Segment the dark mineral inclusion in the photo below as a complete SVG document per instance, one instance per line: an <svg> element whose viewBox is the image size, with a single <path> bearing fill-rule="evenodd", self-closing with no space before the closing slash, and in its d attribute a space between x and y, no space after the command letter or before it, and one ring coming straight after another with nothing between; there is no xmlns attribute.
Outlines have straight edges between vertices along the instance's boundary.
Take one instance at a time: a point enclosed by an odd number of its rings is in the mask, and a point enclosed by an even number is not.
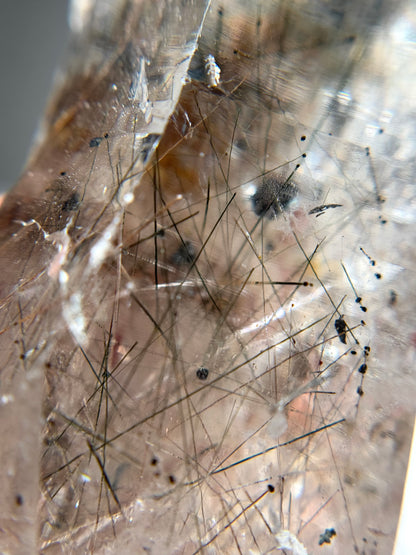
<svg viewBox="0 0 416 555"><path fill-rule="evenodd" d="M253 209L256 215L261 217L265 216L270 219L278 215L284 210L285 210L296 195L297 191L296 187L286 180L282 180L274 176L269 176L263 180L251 198Z"/></svg>

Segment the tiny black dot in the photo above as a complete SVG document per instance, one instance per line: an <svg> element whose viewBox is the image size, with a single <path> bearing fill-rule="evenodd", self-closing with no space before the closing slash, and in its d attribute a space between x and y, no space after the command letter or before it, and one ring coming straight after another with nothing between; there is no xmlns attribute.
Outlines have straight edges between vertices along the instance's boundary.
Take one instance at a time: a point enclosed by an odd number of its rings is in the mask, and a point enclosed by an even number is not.
<svg viewBox="0 0 416 555"><path fill-rule="evenodd" d="M390 305L394 305L397 301L397 293L393 290L391 290L390 293Z"/></svg>
<svg viewBox="0 0 416 555"><path fill-rule="evenodd" d="M382 277L383 276L379 273L376 273L375 276L377 279L381 279Z"/></svg>
<svg viewBox="0 0 416 555"><path fill-rule="evenodd" d="M273 485L269 484L268 486L268 490L271 494L272 493L275 491L275 487Z"/></svg>
<svg viewBox="0 0 416 555"><path fill-rule="evenodd" d="M102 137L94 137L94 138L90 140L89 145L92 148L98 147L102 141Z"/></svg>
<svg viewBox="0 0 416 555"><path fill-rule="evenodd" d="M306 152L305 154L304 152L302 155L303 158L306 158L307 156Z"/></svg>
<svg viewBox="0 0 416 555"><path fill-rule="evenodd" d="M15 501L17 506L22 506L24 502L23 496L21 494L17 494L15 497Z"/></svg>
<svg viewBox="0 0 416 555"><path fill-rule="evenodd" d="M61 171L63 172L60 172L61 177L62 176L66 176L66 172L65 171Z"/></svg>
<svg viewBox="0 0 416 555"><path fill-rule="evenodd" d="M352 350L349 352L353 355L356 355L357 353L357 351L353 350Z"/></svg>
<svg viewBox="0 0 416 555"><path fill-rule="evenodd" d="M355 300L356 303L360 303L362 299L362 297L357 297Z"/></svg>
<svg viewBox="0 0 416 555"><path fill-rule="evenodd" d="M357 393L359 396L363 396L364 394L364 392L361 386L360 385L357 389Z"/></svg>
<svg viewBox="0 0 416 555"><path fill-rule="evenodd" d="M364 374L365 374L367 370L367 366L366 364L362 364L359 368L358 371L359 373Z"/></svg>
<svg viewBox="0 0 416 555"><path fill-rule="evenodd" d="M302 138L299 140L304 141L306 140L306 136L304 135L300 137Z"/></svg>
<svg viewBox="0 0 416 555"><path fill-rule="evenodd" d="M196 374L197 378L203 381L205 381L208 377L209 374L209 370L208 369L204 367L201 367L196 370Z"/></svg>
<svg viewBox="0 0 416 555"><path fill-rule="evenodd" d="M360 307L363 312L367 312L367 307L363 306Z"/></svg>
<svg viewBox="0 0 416 555"><path fill-rule="evenodd" d="M221 16L223 15L223 8L219 8L218 11L218 15Z"/></svg>
<svg viewBox="0 0 416 555"><path fill-rule="evenodd" d="M152 457L150 465L151 464L152 466L156 466L158 462L158 458L156 457Z"/></svg>
<svg viewBox="0 0 416 555"><path fill-rule="evenodd" d="M176 479L175 476L171 475L169 475L168 480L169 478L169 481L171 484L175 484L176 483Z"/></svg>
<svg viewBox="0 0 416 555"><path fill-rule="evenodd" d="M379 134L383 134L384 133L384 129L382 128L379 129Z"/></svg>
<svg viewBox="0 0 416 555"><path fill-rule="evenodd" d="M104 138L108 139L109 138L109 134L107 133L105 133L104 136Z"/></svg>

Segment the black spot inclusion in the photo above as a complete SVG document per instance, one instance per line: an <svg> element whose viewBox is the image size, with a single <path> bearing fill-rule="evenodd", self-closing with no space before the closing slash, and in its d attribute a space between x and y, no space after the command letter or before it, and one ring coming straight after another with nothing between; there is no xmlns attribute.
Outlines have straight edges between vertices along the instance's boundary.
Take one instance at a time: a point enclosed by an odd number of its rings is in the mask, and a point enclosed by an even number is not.
<svg viewBox="0 0 416 555"><path fill-rule="evenodd" d="M191 243L187 241L179 246L176 252L175 251L171 257L171 263L178 267L185 266L190 266L193 262L195 260L196 252L194 247Z"/></svg>
<svg viewBox="0 0 416 555"><path fill-rule="evenodd" d="M208 369L204 367L199 367L196 372L196 376L201 380L204 381L208 378L209 372L209 370Z"/></svg>
<svg viewBox="0 0 416 555"><path fill-rule="evenodd" d="M63 203L62 208L63 211L74 211L78 209L80 203L80 199L77 193L74 193Z"/></svg>
<svg viewBox="0 0 416 555"><path fill-rule="evenodd" d="M253 210L257 216L264 217L271 219L275 216L277 216L284 210L285 210L296 195L297 191L296 187L287 181L282 181L274 177L268 177L260 184L251 199Z"/></svg>
<svg viewBox="0 0 416 555"><path fill-rule="evenodd" d="M321 534L320 535L318 542L321 547L324 543L329 544L330 544L333 537L337 535L335 529L331 528L332 529L327 529Z"/></svg>
<svg viewBox="0 0 416 555"><path fill-rule="evenodd" d="M335 328L338 334L340 341L344 344L346 344L346 337L347 325L343 318L341 317L336 320L335 321Z"/></svg>
<svg viewBox="0 0 416 555"><path fill-rule="evenodd" d="M90 148L94 148L98 147L101 143L103 138L101 137L95 137L91 139L89 143Z"/></svg>

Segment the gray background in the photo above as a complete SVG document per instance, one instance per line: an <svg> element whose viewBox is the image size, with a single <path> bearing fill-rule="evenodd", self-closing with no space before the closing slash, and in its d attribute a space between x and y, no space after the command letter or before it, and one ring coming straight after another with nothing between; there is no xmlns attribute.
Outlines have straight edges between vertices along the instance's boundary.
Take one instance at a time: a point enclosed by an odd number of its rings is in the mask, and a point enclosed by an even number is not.
<svg viewBox="0 0 416 555"><path fill-rule="evenodd" d="M0 0L0 65L1 71L0 104L1 129L0 138L0 192L9 189L17 180L24 166L34 134L50 93L55 69L63 58L68 42L68 31L67 16L69 0L42 0L38 2L31 0Z"/></svg>

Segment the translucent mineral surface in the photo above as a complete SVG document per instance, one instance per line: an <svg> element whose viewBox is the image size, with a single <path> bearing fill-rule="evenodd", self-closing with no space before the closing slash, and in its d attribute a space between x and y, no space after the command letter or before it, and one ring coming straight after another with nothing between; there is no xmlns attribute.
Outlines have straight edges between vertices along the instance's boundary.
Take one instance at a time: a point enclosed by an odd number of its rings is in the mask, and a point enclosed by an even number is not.
<svg viewBox="0 0 416 555"><path fill-rule="evenodd" d="M412 432L416 386L414 372L416 337L414 300L416 11L412 1L289 2L78 0L71 7L72 49L22 178L4 200L0 210L1 305L0 450L0 550L5 553L199 553L388 554L393 549Z"/></svg>

